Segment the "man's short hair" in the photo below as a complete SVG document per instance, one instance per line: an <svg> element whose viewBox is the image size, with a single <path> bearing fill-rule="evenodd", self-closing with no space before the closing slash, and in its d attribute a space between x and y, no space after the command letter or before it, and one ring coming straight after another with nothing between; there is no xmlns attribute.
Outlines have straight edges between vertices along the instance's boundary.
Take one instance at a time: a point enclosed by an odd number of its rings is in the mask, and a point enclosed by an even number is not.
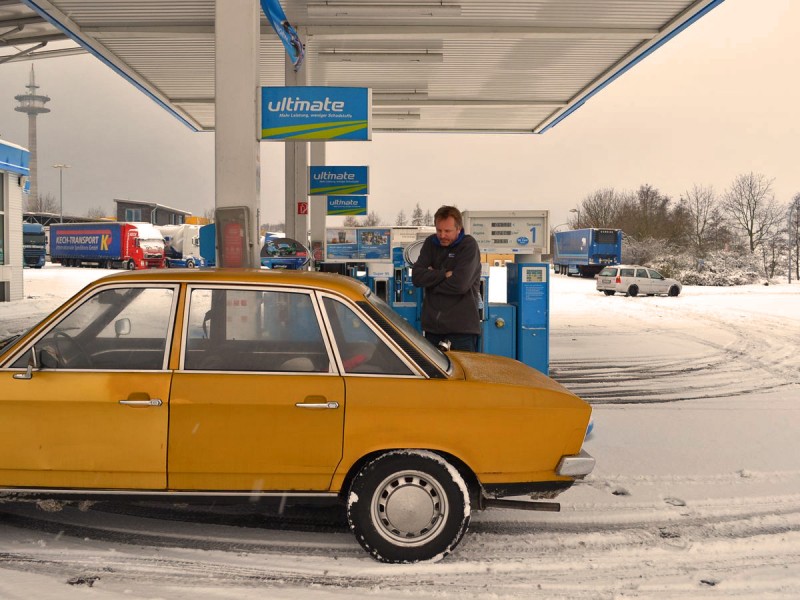
<svg viewBox="0 0 800 600"><path fill-rule="evenodd" d="M434 216L434 223L437 223L441 220L451 217L454 219L456 227L459 229L463 229L463 219L461 211L457 208L453 206L441 206L436 212Z"/></svg>

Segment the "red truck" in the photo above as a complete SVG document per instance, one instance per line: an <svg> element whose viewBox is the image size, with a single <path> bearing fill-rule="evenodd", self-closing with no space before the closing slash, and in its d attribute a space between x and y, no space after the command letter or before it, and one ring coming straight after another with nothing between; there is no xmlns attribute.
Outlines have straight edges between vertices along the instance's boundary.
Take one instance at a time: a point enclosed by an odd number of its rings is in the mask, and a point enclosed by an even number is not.
<svg viewBox="0 0 800 600"><path fill-rule="evenodd" d="M96 266L102 268L124 268L129 270L147 268L160 268L164 266L165 252L165 244L162 234L150 223L95 222L84 223L54 224L50 226L50 249L51 261L66 266Z"/></svg>

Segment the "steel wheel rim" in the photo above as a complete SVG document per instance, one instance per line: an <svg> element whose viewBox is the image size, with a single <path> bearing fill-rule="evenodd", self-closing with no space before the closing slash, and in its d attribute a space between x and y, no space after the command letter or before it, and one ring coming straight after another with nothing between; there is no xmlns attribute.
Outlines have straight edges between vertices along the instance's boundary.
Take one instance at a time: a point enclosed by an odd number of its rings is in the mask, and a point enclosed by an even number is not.
<svg viewBox="0 0 800 600"><path fill-rule="evenodd" d="M370 507L372 520L378 533L385 539L395 544L410 547L419 546L436 537L444 526L449 514L449 507L444 489L439 482L425 473L414 470L395 473L383 480L374 493Z"/></svg>

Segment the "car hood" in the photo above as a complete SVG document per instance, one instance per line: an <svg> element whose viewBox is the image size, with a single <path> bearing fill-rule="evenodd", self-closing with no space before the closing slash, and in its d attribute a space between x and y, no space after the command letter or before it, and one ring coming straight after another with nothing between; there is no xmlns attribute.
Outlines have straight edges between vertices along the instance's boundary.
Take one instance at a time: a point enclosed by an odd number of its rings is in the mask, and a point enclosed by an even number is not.
<svg viewBox="0 0 800 600"><path fill-rule="evenodd" d="M458 352L450 351L447 356L461 368L465 380L485 383L527 386L550 390L578 398L566 388L541 372L518 361L504 357L480 353Z"/></svg>

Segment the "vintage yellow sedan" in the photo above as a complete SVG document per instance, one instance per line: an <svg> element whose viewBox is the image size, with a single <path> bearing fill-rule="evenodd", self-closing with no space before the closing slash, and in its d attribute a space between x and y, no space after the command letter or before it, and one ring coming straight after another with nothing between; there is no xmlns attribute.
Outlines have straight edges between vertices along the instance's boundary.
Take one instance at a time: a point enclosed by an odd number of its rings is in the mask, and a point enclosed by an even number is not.
<svg viewBox="0 0 800 600"><path fill-rule="evenodd" d="M449 554L466 532L472 511L497 506L558 510L552 498L592 470L595 461L582 448L592 410L585 402L541 373L514 360L488 355L439 351L359 281L319 272L227 270L142 271L110 275L90 284L30 331L0 343L0 492L74 498L141 494L173 498L223 495L247 499L263 496L327 497L343 502L355 538L376 559L390 563L435 560Z"/></svg>

